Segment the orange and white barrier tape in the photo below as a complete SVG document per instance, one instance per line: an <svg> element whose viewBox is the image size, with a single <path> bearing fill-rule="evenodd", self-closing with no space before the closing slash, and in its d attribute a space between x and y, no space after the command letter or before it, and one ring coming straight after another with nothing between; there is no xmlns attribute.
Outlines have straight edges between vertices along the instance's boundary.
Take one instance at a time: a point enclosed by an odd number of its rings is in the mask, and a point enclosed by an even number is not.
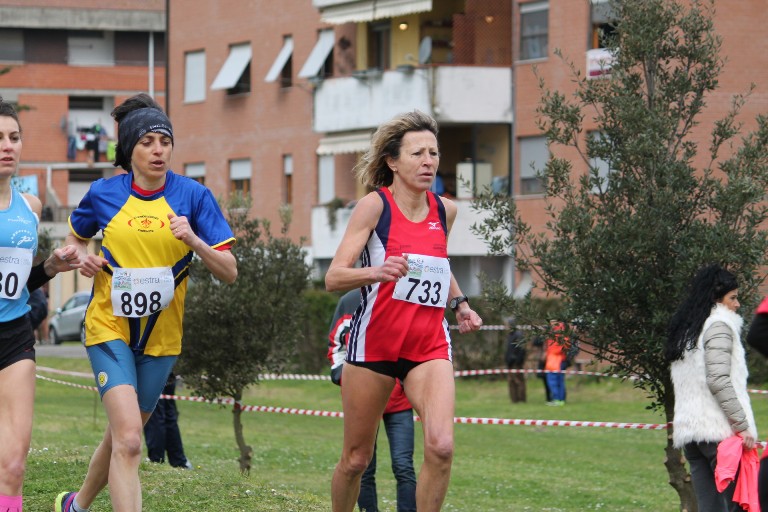
<svg viewBox="0 0 768 512"><path fill-rule="evenodd" d="M617 374L613 374L589 371L569 370L552 371L537 369L505 369L500 369L463 370L454 372L455 378L489 375L499 375L516 373L531 374L561 373L568 375L591 376L632 380L637 380L641 378L637 376L631 376L625 377ZM258 375L258 380L295 380L318 381L331 381L330 376L326 375L298 374L281 374L271 373ZM38 366L37 370L45 372L76 377L89 378L93 378L92 374L88 373L60 370L48 367ZM747 392L755 394L768 394L768 390L752 389L748 389Z"/></svg>
<svg viewBox="0 0 768 512"><path fill-rule="evenodd" d="M653 430L663 430L668 428L668 424L658 424L615 422L583 421L575 420L546 420L464 417L454 417L455 424L502 425L568 427L590 427L624 429ZM230 398L212 400L194 396L172 395L161 395L161 398L195 402L219 404L230 404L244 412L265 412L298 415L311 416L343 418L344 412L315 410L308 409L268 406L245 405ZM87 390L98 391L96 387L77 384L42 376L36 375L38 379ZM768 442L759 440L755 445L764 450ZM420 416L414 415L414 421L421 421Z"/></svg>
<svg viewBox="0 0 768 512"><path fill-rule="evenodd" d="M667 424L626 423L622 422L608 422L565 420L541 420L519 419L487 418L455 417L453 423L472 424L503 425L544 426L583 427L597 427L627 429L656 430L662 430L667 428Z"/></svg>

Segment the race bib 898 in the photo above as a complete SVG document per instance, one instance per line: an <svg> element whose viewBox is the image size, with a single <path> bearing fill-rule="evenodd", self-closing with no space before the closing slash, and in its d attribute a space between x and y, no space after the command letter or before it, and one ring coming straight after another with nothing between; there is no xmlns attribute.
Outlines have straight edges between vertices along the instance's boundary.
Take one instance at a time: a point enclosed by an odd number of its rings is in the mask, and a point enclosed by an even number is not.
<svg viewBox="0 0 768 512"><path fill-rule="evenodd" d="M173 297L174 289L174 280L171 268L167 267L159 267L155 268L117 268L113 269L111 296L114 316L136 318L148 316L168 307Z"/></svg>

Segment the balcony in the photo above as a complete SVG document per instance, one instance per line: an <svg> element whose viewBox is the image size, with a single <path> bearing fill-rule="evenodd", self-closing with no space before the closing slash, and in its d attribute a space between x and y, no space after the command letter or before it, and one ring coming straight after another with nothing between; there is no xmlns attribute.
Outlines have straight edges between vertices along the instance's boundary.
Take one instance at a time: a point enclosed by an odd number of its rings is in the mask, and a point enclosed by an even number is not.
<svg viewBox="0 0 768 512"><path fill-rule="evenodd" d="M340 243L349 221L353 208L341 208L335 211L336 219L334 228L329 221L329 211L327 207L321 205L313 208L311 221L313 257L317 259L332 259ZM487 248L484 242L475 236L470 230L471 225L480 222L482 216L471 208L471 200L452 199L458 205L458 213L449 238L448 249L449 256L487 256Z"/></svg>
<svg viewBox="0 0 768 512"><path fill-rule="evenodd" d="M357 71L354 76L328 79L319 83L315 91L314 106L314 131L322 133L347 132L373 129L383 122L400 113L417 109L430 114L442 124L487 123L512 123L512 78L511 67L452 66L417 67L404 66L399 69L387 71L373 70Z"/></svg>
<svg viewBox="0 0 768 512"><path fill-rule="evenodd" d="M466 295L475 296L482 294L482 285L478 276L482 273L493 279L498 279L512 290L514 275L514 260L509 256L488 256L486 244L470 231L470 226L480 221L483 217L471 208L471 200L454 199L459 211L448 240L448 254L451 259L451 269ZM323 274L336 252L349 221L353 208L342 208L335 211L335 227L330 225L328 208L324 206L313 207L311 220L312 240L312 257L319 271L319 275Z"/></svg>

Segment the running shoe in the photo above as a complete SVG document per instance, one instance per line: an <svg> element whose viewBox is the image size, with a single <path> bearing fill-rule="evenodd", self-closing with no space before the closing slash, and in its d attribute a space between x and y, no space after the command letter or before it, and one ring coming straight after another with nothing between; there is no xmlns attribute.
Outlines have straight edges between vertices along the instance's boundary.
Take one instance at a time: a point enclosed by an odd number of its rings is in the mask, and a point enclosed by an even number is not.
<svg viewBox="0 0 768 512"><path fill-rule="evenodd" d="M56 498L54 505L54 512L70 512L77 492L61 492Z"/></svg>

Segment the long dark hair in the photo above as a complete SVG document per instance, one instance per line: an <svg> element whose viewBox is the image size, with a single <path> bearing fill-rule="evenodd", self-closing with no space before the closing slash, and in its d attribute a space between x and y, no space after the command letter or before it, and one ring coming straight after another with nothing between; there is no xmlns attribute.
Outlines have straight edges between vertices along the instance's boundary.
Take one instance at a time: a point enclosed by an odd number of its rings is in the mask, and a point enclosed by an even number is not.
<svg viewBox="0 0 768 512"><path fill-rule="evenodd" d="M690 285L688 294L671 319L668 328L668 333L665 356L668 361L674 361L682 358L685 351L692 349L696 344L706 319L710 316L713 306L729 292L738 288L738 282L736 276L723 268L719 264L715 263L701 268L694 277Z"/></svg>

